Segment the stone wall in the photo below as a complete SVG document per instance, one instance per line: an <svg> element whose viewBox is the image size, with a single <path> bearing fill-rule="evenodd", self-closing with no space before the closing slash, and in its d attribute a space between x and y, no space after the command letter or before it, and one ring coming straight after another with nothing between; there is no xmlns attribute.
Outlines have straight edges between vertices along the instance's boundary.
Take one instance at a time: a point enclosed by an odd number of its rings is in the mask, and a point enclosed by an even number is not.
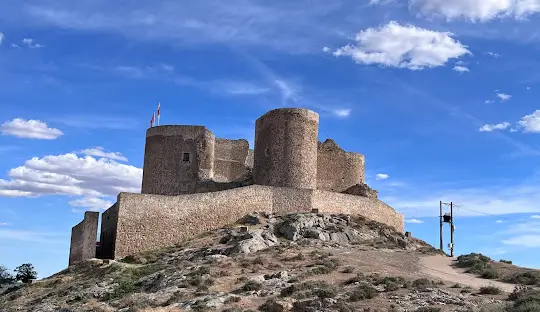
<svg viewBox="0 0 540 312"><path fill-rule="evenodd" d="M384 203L376 199L317 190L275 187L253 185L244 187L210 193L190 194L179 196L165 196L145 194L120 193L117 203L118 219L116 234L114 257L119 258L134 253L149 249L171 245L205 232L214 229L233 223L246 214L255 211L273 212L279 214L297 212L308 212L315 208L324 213L340 213L361 214L373 220L387 224L402 232L404 229L403 216Z"/></svg>
<svg viewBox="0 0 540 312"><path fill-rule="evenodd" d="M208 180L213 178L214 166L214 150L215 138L214 134L202 126L158 126L147 129L141 193L149 194L176 195L189 193L195 182Z"/></svg>
<svg viewBox="0 0 540 312"><path fill-rule="evenodd" d="M251 174L251 170L246 165L246 161L248 156L249 146L248 141L243 139L237 140L233 140L217 138L215 142L214 174L213 180L217 182L233 182L245 180L247 176Z"/></svg>
<svg viewBox="0 0 540 312"><path fill-rule="evenodd" d="M256 122L253 176L254 183L260 185L313 189L317 188L317 146L319 114L306 109L292 108L272 110L260 117Z"/></svg>
<svg viewBox="0 0 540 312"><path fill-rule="evenodd" d="M359 184L363 184L364 180L364 157L362 154L345 151L341 148L331 139L327 139L324 143L318 142L317 169L317 189L338 192L342 192L354 185Z"/></svg>
<svg viewBox="0 0 540 312"><path fill-rule="evenodd" d="M114 259L115 255L114 253L115 249L116 235L117 231L118 213L118 204L116 203L108 209L102 213L101 225L100 242L100 258L109 259Z"/></svg>
<svg viewBox="0 0 540 312"><path fill-rule="evenodd" d="M69 266L75 263L86 259L95 258L96 256L97 228L98 230L99 212L86 211L84 215L84 220L72 228L69 261Z"/></svg>

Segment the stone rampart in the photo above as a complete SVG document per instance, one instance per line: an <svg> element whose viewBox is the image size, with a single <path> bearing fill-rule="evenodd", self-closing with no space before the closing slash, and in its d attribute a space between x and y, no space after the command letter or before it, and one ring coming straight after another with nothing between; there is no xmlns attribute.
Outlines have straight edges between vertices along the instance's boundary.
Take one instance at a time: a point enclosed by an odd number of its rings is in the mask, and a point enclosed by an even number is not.
<svg viewBox="0 0 540 312"><path fill-rule="evenodd" d="M246 164L249 149L249 145L248 141L243 139L237 140L233 140L217 138L215 142L214 174L213 180L217 182L236 182L245 180L247 176L251 174L251 171Z"/></svg>
<svg viewBox="0 0 540 312"><path fill-rule="evenodd" d="M86 211L84 215L84 220L72 228L69 261L69 266L75 263L86 259L95 258L96 256L97 230L98 228L99 212Z"/></svg>
<svg viewBox="0 0 540 312"><path fill-rule="evenodd" d="M179 196L168 196L145 194L120 193L116 204L118 216L115 232L114 257L118 258L142 251L174 244L210 230L218 228L235 222L246 214L256 211L272 212L278 214L298 212L308 212L315 208L322 213L339 213L360 214L370 219L387 224L402 232L404 231L403 216L387 205L377 199L317 190L252 185L228 190L208 193L190 194Z"/></svg>
<svg viewBox="0 0 540 312"><path fill-rule="evenodd" d="M364 183L364 157L362 154L345 151L341 148L331 139L327 139L324 143L319 142L318 146L317 167L317 189L336 192L342 192L354 185Z"/></svg>

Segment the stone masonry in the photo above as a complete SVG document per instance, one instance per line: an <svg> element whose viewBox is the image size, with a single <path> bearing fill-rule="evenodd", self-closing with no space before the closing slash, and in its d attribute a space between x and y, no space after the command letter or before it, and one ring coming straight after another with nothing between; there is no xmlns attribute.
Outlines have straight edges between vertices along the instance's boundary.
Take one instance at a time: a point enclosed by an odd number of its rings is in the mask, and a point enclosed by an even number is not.
<svg viewBox="0 0 540 312"><path fill-rule="evenodd" d="M233 223L246 214L256 211L280 214L317 210L321 213L336 213L357 214L393 227L398 231L404 232L404 219L402 215L378 199L377 192L364 183L364 155L357 153L344 151L331 138L323 142L318 141L319 115L313 111L297 108L285 108L269 111L255 122L255 145L253 151L246 140L233 140L218 138L208 129L203 126L185 125L170 125L154 127L147 129L141 194L120 193L115 204L101 215L101 239L97 245L98 213L87 213L84 220L73 228L69 264L93 257L112 259L123 257L134 253L178 243L201 233Z"/></svg>

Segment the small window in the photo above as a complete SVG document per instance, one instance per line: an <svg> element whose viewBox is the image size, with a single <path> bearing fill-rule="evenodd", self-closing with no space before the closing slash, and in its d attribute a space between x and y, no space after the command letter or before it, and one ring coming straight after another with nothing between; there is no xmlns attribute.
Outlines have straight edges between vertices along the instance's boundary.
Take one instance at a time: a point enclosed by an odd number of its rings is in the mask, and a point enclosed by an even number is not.
<svg viewBox="0 0 540 312"><path fill-rule="evenodd" d="M190 162L190 154L188 153L183 153L183 162Z"/></svg>

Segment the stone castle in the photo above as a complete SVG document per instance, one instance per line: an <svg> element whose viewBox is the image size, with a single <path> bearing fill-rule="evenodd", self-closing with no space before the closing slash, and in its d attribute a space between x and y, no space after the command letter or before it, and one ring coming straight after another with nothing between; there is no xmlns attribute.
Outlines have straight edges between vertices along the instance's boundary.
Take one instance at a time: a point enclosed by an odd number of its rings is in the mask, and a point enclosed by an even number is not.
<svg viewBox="0 0 540 312"><path fill-rule="evenodd" d="M384 223L403 233L404 227L404 216L378 199L378 193L364 183L365 158L362 154L344 151L332 140L318 141L319 115L313 111L297 108L285 108L269 111L256 121L254 150L249 149L247 140L231 140L218 138L204 126L170 125L151 127L146 131L146 139L141 193L120 193L115 204L101 214L100 240L98 238L99 212L85 212L84 220L72 228L69 264L90 258L115 259L134 253L175 244L210 230L233 223L245 215L256 211L280 214L295 212L306 212L358 214L372 220Z"/></svg>

